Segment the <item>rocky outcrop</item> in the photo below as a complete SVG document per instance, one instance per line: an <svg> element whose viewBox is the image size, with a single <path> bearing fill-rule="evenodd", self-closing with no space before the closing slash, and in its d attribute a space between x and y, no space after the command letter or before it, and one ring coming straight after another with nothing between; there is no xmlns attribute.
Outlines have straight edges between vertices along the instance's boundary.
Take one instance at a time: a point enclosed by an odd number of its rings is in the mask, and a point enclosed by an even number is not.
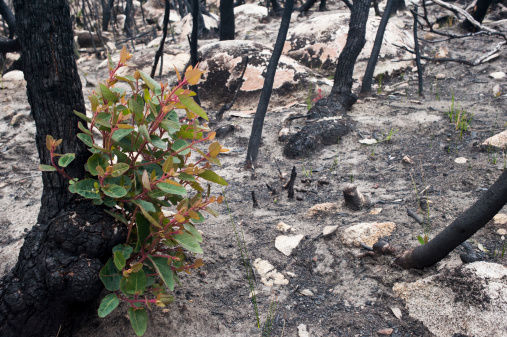
<svg viewBox="0 0 507 337"><path fill-rule="evenodd" d="M206 70L205 79L200 85L199 94L201 99L208 101L215 105L223 104L230 101L237 86L242 69L243 58L248 56L249 60L244 76L244 82L241 87L238 97L238 103L245 107L255 108L258 102L257 98L263 86L264 80L263 73L266 68L272 53L272 48L252 41L232 40L211 43L199 48L200 59L202 59L201 68ZM311 70L301 65L289 57L281 55L274 81L272 101L277 98L298 95L305 95L308 87L318 85L332 85L331 81L317 75Z"/></svg>
<svg viewBox="0 0 507 337"><path fill-rule="evenodd" d="M338 57L346 43L348 31L348 21L350 16L348 12L335 13L320 15L295 25L289 30L288 43L285 49L285 53L310 68L316 68L333 75ZM392 62L392 59L410 58L413 56L393 45L413 46L413 37L409 29L405 28L402 18L393 15L390 19L386 29L378 63L374 75L385 72L389 73L408 66L409 62ZM380 18L375 16L372 9L367 22L366 35L366 43L359 56L356 66L356 78L363 75L366 64L372 49Z"/></svg>

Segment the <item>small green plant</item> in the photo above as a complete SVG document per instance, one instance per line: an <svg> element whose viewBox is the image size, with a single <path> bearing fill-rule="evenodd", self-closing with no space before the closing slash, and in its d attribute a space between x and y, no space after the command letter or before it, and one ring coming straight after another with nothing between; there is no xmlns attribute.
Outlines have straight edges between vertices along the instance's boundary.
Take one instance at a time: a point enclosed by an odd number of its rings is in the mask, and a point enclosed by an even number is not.
<svg viewBox="0 0 507 337"><path fill-rule="evenodd" d="M449 121L455 125L455 129L460 132L460 139L462 138L464 133L468 131L474 115L461 108L456 108L455 99L454 94L452 94L451 101L451 105L448 112Z"/></svg>
<svg viewBox="0 0 507 337"><path fill-rule="evenodd" d="M398 129L392 128L390 128L388 132L383 134L383 139L379 141L379 143L384 142L390 142L395 134L398 132Z"/></svg>
<svg viewBox="0 0 507 337"><path fill-rule="evenodd" d="M303 164L302 162L302 172L305 177L309 179L312 177L312 170L311 168L307 169L304 162Z"/></svg>
<svg viewBox="0 0 507 337"><path fill-rule="evenodd" d="M111 209L106 212L127 227L127 241L112 248L112 256L101 270L99 276L106 289L111 292L103 298L98 309L99 318L107 316L122 302L128 304L128 315L134 332L140 337L147 329L148 311L154 306L164 307L173 300L171 293L179 282L178 273L190 271L203 265L203 261L193 255L203 253L200 243L204 240L195 226L205 220L203 213L216 214L210 207L213 203L221 203L223 198L210 195L210 184L206 187L202 184L210 182L227 185L224 179L211 170L211 164L220 164L217 156L226 150L216 141L205 147L206 142L212 142L215 135L198 117L208 121L207 113L191 98L195 94L185 86L197 84L203 72L197 68L188 67L183 78L178 74L178 84L172 89L155 81L142 71L136 71L133 76L121 76L116 73L131 57L124 47L120 54L120 60L116 66L110 65L109 78L89 97L93 114L91 118L80 112L74 113L85 121L77 124L81 132L77 136L92 152L85 166L90 176L81 180L70 178L64 170L75 158L74 153L58 154L56 149L62 141L47 135L46 143L51 159L50 165L40 165L42 171L56 171L69 179L69 191L91 200L97 205L105 205ZM120 81L130 86L131 93L114 86ZM174 109L180 109L185 112L178 114Z"/></svg>
<svg viewBox="0 0 507 337"><path fill-rule="evenodd" d="M426 244L429 240L429 234L431 227L430 209L428 199L426 193L427 188L420 193L417 188L417 186L411 172L410 175L413 186L414 191L418 205L421 205L423 199L425 205L426 211L424 215L424 220L422 225L423 227L423 234L417 236L418 242L422 245ZM425 195L421 198L420 194L424 194Z"/></svg>

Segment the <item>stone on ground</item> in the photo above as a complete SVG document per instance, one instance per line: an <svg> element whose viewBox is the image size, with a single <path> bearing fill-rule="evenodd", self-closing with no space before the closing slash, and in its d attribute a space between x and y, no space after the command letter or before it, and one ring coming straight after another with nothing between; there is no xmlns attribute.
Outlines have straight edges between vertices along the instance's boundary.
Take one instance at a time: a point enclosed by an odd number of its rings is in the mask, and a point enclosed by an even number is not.
<svg viewBox="0 0 507 337"><path fill-rule="evenodd" d="M266 286L271 287L274 285L287 285L289 282L282 274L278 272L272 264L269 261L258 258L253 262L253 266L255 267L261 278L261 282Z"/></svg>
<svg viewBox="0 0 507 337"><path fill-rule="evenodd" d="M507 149L507 130L505 130L487 139L482 143L482 147L487 149L491 147L496 149L498 150L502 150Z"/></svg>
<svg viewBox="0 0 507 337"><path fill-rule="evenodd" d="M389 236L393 232L397 225L393 222L365 222L350 226L343 230L341 239L344 245L354 247L360 247L362 243L369 246L373 246L379 239L385 236Z"/></svg>
<svg viewBox="0 0 507 337"><path fill-rule="evenodd" d="M301 234L298 235L290 236L283 235L279 236L275 239L275 248L287 256L290 256L293 250L293 249L297 247L304 236Z"/></svg>
<svg viewBox="0 0 507 337"><path fill-rule="evenodd" d="M420 321L436 336L452 336L456 334L479 337L504 337L507 330L507 282L507 267L499 264L481 261L461 266L453 269L442 269L439 274L431 276L409 283L396 283L393 288L395 294L404 300L410 316Z"/></svg>

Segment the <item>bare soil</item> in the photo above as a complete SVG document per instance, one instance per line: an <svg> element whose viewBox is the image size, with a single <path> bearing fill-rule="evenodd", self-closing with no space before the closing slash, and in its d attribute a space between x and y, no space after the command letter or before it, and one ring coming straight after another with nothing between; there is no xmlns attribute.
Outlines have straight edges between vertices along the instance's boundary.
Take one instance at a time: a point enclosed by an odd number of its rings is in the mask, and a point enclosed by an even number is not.
<svg viewBox="0 0 507 337"><path fill-rule="evenodd" d="M386 240L401 251L418 245L417 236L426 234L431 238L478 198L499 176L507 163L506 152L480 149L480 142L507 128L506 93L495 98L492 88L498 83L504 93L507 89L507 79L494 80L488 74L507 69L507 60L503 50L499 57L485 64L471 67L456 63L426 63L424 71L424 97L417 96L417 76L413 69L407 69L397 76L384 77L376 95L359 100L348 114L355 123L353 132L308 158L291 160L282 156L283 144L277 140L282 119L291 113L307 113L306 102L283 108L271 105L266 118L258 163L254 171L243 169L253 114L235 110L228 111L220 125L228 123L235 125L235 131L221 142L232 151L222 157L222 165L216 172L228 179L229 187L214 192L225 194L229 209L223 204L218 210L220 216L210 219L200 228L204 234L204 267L191 275L182 275L181 284L174 293L175 302L165 309L151 311L147 336L296 336L303 323L311 336L377 336L380 329L393 328L392 336L433 336L422 323L410 317L402 300L394 296L392 289L395 282L415 280L436 273L444 264L461 264L459 258L460 248L440 263L423 271L406 271L394 266L392 256L360 257L361 249L344 246L339 233L347 226L361 222L393 221L397 227ZM4 273L14 265L25 231L35 224L42 187L34 141L35 129L23 87L6 85L0 91L0 273ZM290 282L286 285L270 287L263 285L254 267L258 323L237 238L245 243L250 263L259 258L268 261ZM126 308L122 307L104 320L91 316L77 336L133 336L126 314ZM499 40L491 35L445 43L454 56L471 59L492 49ZM372 199L372 208L354 212L342 206L342 190L345 183L356 183L359 190ZM275 227L281 220L292 227L290 234L301 234L305 236L289 258L274 248L275 237L282 235ZM477 251L479 244L490 252L498 252L504 243L495 226L489 224L469 241ZM473 114L469 129L461 136L447 116L453 98L455 107ZM339 203L338 210L312 217L307 214L310 207L325 202ZM291 201L283 188L294 165L297 171L296 197ZM430 217L430 225L425 229L406 214L408 208ZM424 190L430 209L421 212L418 192ZM507 257L486 253L487 260L507 265ZM338 231L329 237L322 237L323 227L338 224ZM362 138L377 138L378 144L366 145L358 143ZM432 55L439 47L428 45L424 54ZM79 67L97 64L102 61L91 58ZM401 308L402 319L395 317L392 308ZM253 208L251 192L254 191L259 207ZM467 158L465 165L454 162L457 157ZM269 24L277 29L279 20L272 20ZM90 76L99 78L103 75L86 71ZM312 291L312 296L302 295L301 290ZM382 208L379 214L371 214L373 208ZM413 160L412 164L403 161L404 155ZM443 74L443 79L436 79L436 74Z"/></svg>

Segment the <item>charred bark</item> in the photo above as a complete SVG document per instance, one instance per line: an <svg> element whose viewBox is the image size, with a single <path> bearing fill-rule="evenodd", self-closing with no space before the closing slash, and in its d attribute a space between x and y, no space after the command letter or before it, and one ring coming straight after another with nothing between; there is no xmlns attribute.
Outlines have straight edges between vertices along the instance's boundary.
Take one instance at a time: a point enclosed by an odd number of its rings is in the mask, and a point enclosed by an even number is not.
<svg viewBox="0 0 507 337"><path fill-rule="evenodd" d="M397 0L388 0L377 31L374 43L372 50L363 79L361 90L361 94L368 94L371 92L371 88L373 76L376 65L381 48L386 27L391 14L393 7L393 3Z"/></svg>
<svg viewBox="0 0 507 337"><path fill-rule="evenodd" d="M96 300L102 288L97 274L114 245L124 241L126 230L118 225L100 208L91 205L89 201L77 200L67 190L68 182L56 173L42 172L43 192L38 222L26 237L16 265L0 282L0 335L5 337L24 336L71 336L74 324L81 321L82 313L90 308L90 301ZM77 119L72 113L73 109L84 112L85 108L73 48L73 35L68 2L64 0L14 0L17 26L16 30L21 47L28 97L36 127L36 144L42 163L49 163L49 154L45 146L45 137L49 134L64 141L59 148L62 153L73 152L77 157L67 170L70 176L80 178L84 177L84 166L89 154L84 145L76 139Z"/></svg>
<svg viewBox="0 0 507 337"><path fill-rule="evenodd" d="M199 0L192 0L192 29L190 41L190 63L194 68L198 62L198 42L199 28L200 24L199 23L200 11ZM198 87L195 85L190 87L196 94L195 101L200 104L198 92Z"/></svg>
<svg viewBox="0 0 507 337"><path fill-rule="evenodd" d="M504 171L492 186L470 207L434 238L424 245L419 246L414 249L404 252L402 256L397 259L396 263L404 268L415 268L420 269L431 266L441 260L462 243L487 224L502 208L507 202L507 170Z"/></svg>
<svg viewBox="0 0 507 337"><path fill-rule="evenodd" d="M133 0L126 0L125 11L125 23L124 30L126 34L131 39L134 35L133 31L134 23L134 13Z"/></svg>
<svg viewBox="0 0 507 337"><path fill-rule="evenodd" d="M472 16L477 22L482 23L483 20L486 15L489 8L493 0L478 0L472 11ZM468 31L473 32L479 31L478 30L478 28L474 25L468 20L467 20L462 23L462 27Z"/></svg>
<svg viewBox="0 0 507 337"><path fill-rule="evenodd" d="M308 117L313 118L327 117L335 115L339 112L348 111L358 98L351 91L353 82L352 75L357 58L365 43L366 26L371 0L356 0L353 4L349 26L348 34L345 46L340 55L335 73L333 86L330 95L326 98L319 100L309 112Z"/></svg>
<svg viewBox="0 0 507 337"><path fill-rule="evenodd" d="M159 59L162 57L160 70L161 69L162 71L163 53L164 47L167 36L168 27L170 12L170 5L169 0L165 0L165 8L163 22L163 33L161 41L158 49L155 55L154 63L151 72L151 77L154 77L158 63Z"/></svg>
<svg viewBox="0 0 507 337"><path fill-rule="evenodd" d="M235 40L235 26L234 7L233 0L220 0L220 18L219 35L220 41L227 40Z"/></svg>
<svg viewBox="0 0 507 337"><path fill-rule="evenodd" d="M103 13L102 24L102 30L107 32L111 18L112 10L114 4L114 0L101 0Z"/></svg>
<svg viewBox="0 0 507 337"><path fill-rule="evenodd" d="M20 45L18 39L10 40L12 39L5 39L0 37L0 53L16 52L20 51Z"/></svg>
<svg viewBox="0 0 507 337"><path fill-rule="evenodd" d="M273 87L274 79L276 71L286 38L294 5L294 0L287 0L285 6L280 26L274 48L266 72L265 80L262 88L258 106L254 118L248 146L246 162L247 166L250 167L256 162L259 148L261 141L264 120L269 103Z"/></svg>

